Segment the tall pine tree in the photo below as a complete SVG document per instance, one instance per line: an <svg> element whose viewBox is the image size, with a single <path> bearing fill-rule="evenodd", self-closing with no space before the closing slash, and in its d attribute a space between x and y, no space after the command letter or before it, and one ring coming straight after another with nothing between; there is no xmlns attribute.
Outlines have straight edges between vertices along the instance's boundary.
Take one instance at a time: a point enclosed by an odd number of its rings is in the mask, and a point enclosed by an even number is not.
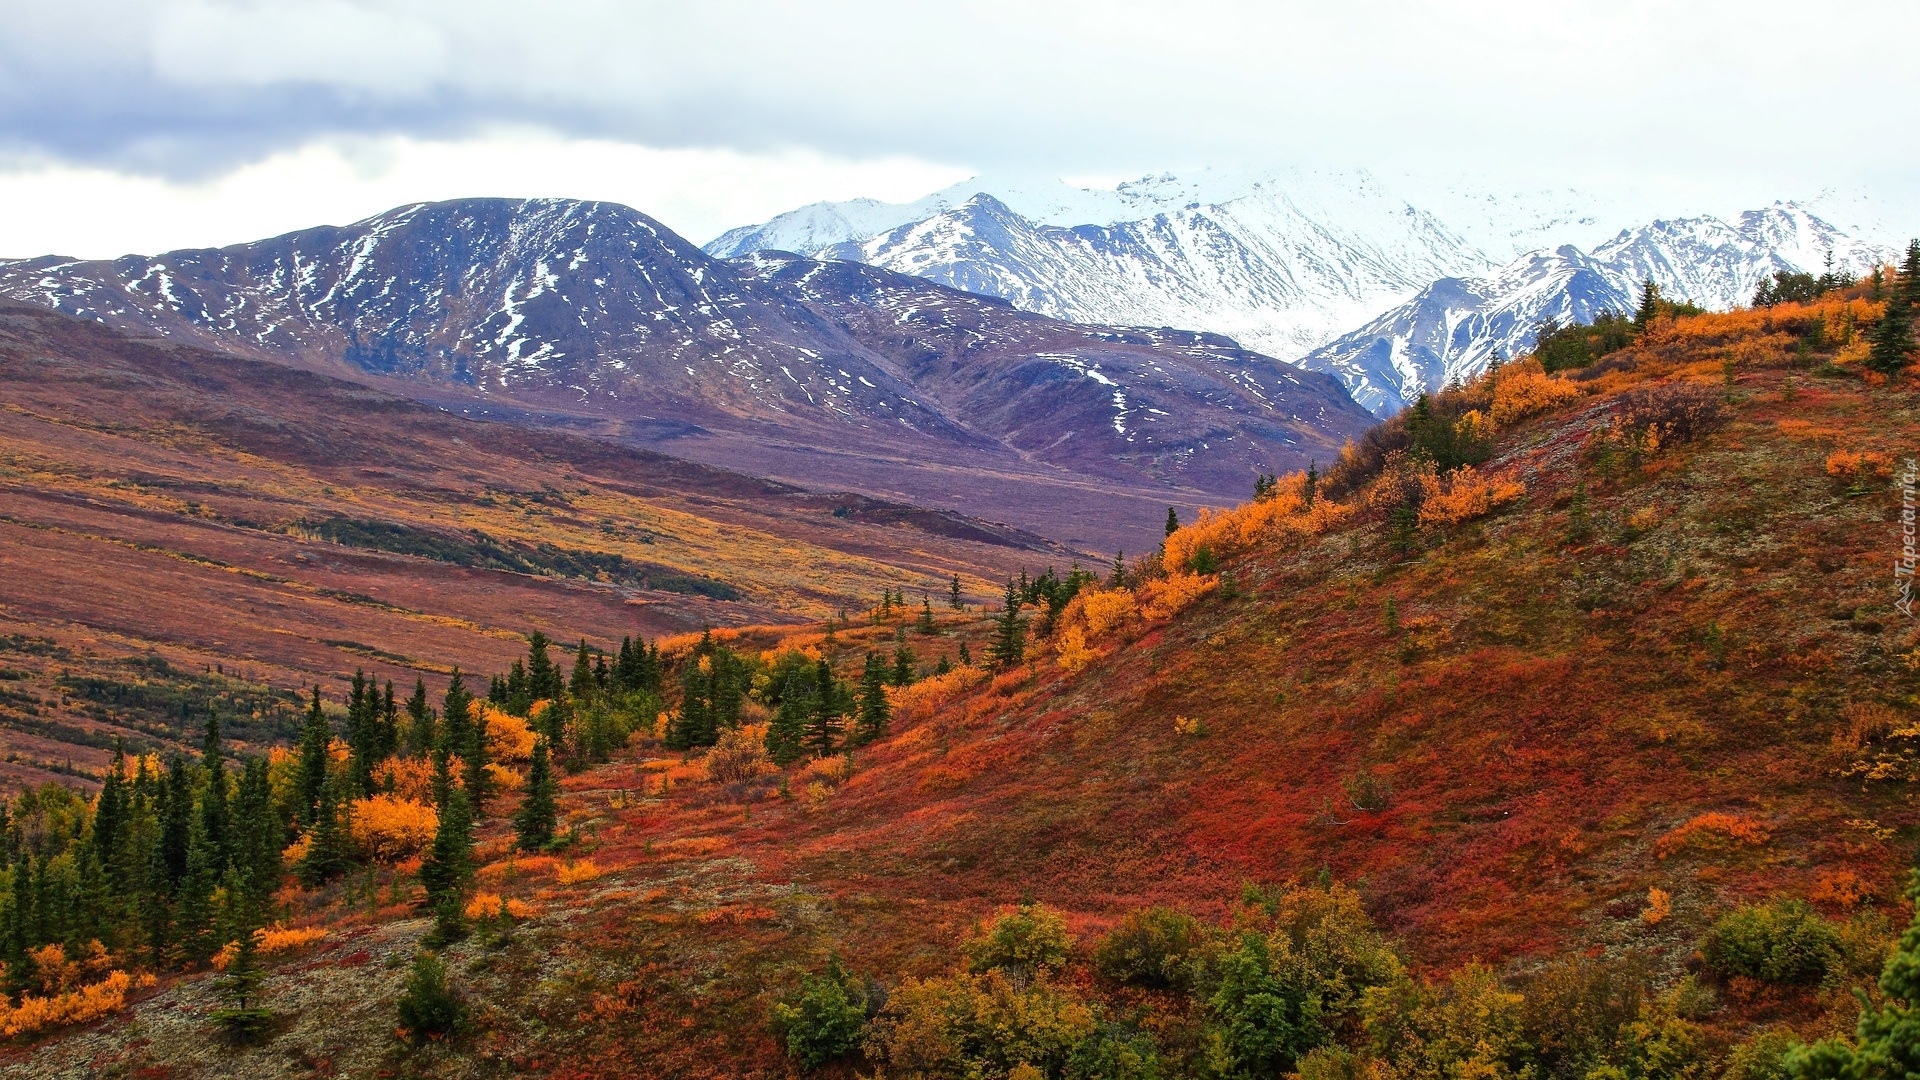
<svg viewBox="0 0 1920 1080"><path fill-rule="evenodd" d="M526 794L513 820L517 845L522 851L535 852L544 850L552 844L556 822L556 785L551 769L547 739L543 737L535 740L526 785Z"/></svg>
<svg viewBox="0 0 1920 1080"><path fill-rule="evenodd" d="M868 652L862 674L854 743L863 745L885 736L890 715L890 706L886 692L888 673L887 666L877 652Z"/></svg>

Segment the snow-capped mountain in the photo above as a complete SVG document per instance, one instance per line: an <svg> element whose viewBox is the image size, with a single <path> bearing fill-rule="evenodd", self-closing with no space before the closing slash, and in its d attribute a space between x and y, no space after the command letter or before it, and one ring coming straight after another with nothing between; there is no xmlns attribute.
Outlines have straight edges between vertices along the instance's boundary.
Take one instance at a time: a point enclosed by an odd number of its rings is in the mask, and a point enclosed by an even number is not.
<svg viewBox="0 0 1920 1080"><path fill-rule="evenodd" d="M1261 177L1210 173L1156 176L1098 191L1056 182L969 181L910 204L819 203L713 240L707 250L722 254L776 248L882 266L992 296L1060 318L1115 324L1188 327L1225 334L1262 351L1339 375L1358 401L1387 414L1420 390L1478 370L1496 350L1508 355L1525 347L1541 317L1588 318L1600 308L1626 306L1649 276L1671 295L1720 309L1745 301L1762 278L1778 269L1819 272L1830 248L1838 265L1863 272L1879 251L1791 203L1726 219L1701 215L1622 230L1646 199L1557 188L1506 193L1496 185L1413 177L1383 181L1368 173L1295 170Z"/></svg>
<svg viewBox="0 0 1920 1080"><path fill-rule="evenodd" d="M717 260L644 215L616 204L478 199L404 207L343 228L319 228L234 247L88 262L48 257L0 264L0 294L115 325L400 385L411 393L467 408L669 443L673 453L803 482L897 496L1049 530L1056 539L1108 542L1118 534L1099 517L1126 500L1190 505L1243 497L1256 474L1323 459L1370 421L1334 380L1246 350L1224 337L1188 331L1140 331L1068 323L882 268L769 254Z"/></svg>
<svg viewBox="0 0 1920 1080"><path fill-rule="evenodd" d="M1480 373L1495 353L1509 357L1529 349L1543 320L1590 322L1602 309L1625 313L1636 307L1645 280L1656 281L1665 296L1723 310L1748 301L1759 284L1777 271L1822 273L1829 253L1836 269L1859 275L1891 257L1891 250L1854 239L1800 207L1779 203L1728 222L1711 216L1657 222L1622 233L1586 253L1571 245L1530 253L1488 275L1439 279L1402 304L1307 355L1301 362L1308 369L1336 374L1359 402L1377 414L1386 416L1447 382Z"/></svg>

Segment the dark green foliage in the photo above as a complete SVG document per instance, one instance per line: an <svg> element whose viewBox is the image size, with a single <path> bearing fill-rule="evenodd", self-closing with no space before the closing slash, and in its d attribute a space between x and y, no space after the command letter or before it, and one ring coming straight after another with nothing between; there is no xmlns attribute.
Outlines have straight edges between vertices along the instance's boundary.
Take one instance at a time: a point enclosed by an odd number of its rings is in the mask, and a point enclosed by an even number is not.
<svg viewBox="0 0 1920 1080"><path fill-rule="evenodd" d="M716 744L720 731L738 726L754 672L754 665L733 650L712 642L710 634L704 637L689 656L681 678L681 707L678 715L668 726L664 742L668 748L679 750Z"/></svg>
<svg viewBox="0 0 1920 1080"><path fill-rule="evenodd" d="M1763 905L1746 905L1718 919L1702 944L1702 955L1709 969L1723 976L1743 976L1768 982L1798 984L1817 983L1840 958L1840 939L1834 928L1807 904L1797 900L1782 900Z"/></svg>
<svg viewBox="0 0 1920 1080"><path fill-rule="evenodd" d="M916 631L923 635L932 635L938 632L931 606L930 597L923 595L923 606L916 623Z"/></svg>
<svg viewBox="0 0 1920 1080"><path fill-rule="evenodd" d="M1189 560L1187 569L1196 574L1214 574L1219 572L1219 563L1209 545L1199 545Z"/></svg>
<svg viewBox="0 0 1920 1080"><path fill-rule="evenodd" d="M844 717L853 709L852 692L835 677L829 662L823 658L816 663L802 742L804 749L815 757L829 757L839 746Z"/></svg>
<svg viewBox="0 0 1920 1080"><path fill-rule="evenodd" d="M949 604L952 609L958 611L964 608L961 583L959 573L954 573L951 577L949 584Z"/></svg>
<svg viewBox="0 0 1920 1080"><path fill-rule="evenodd" d="M1258 473L1255 478L1253 489L1253 497L1255 501L1264 501L1271 498L1277 489L1278 479L1276 475L1269 473Z"/></svg>
<svg viewBox="0 0 1920 1080"><path fill-rule="evenodd" d="M302 523L304 528L331 542L348 546L409 555L460 565L587 580L607 580L630 587L733 600L740 596L739 590L723 581L631 559L619 554L501 540L475 529L463 535L438 533L385 521L336 517Z"/></svg>
<svg viewBox="0 0 1920 1080"><path fill-rule="evenodd" d="M562 683L559 669L554 665L548 652L550 642L543 633L536 631L528 635L528 657L526 667L527 692L533 700L555 700L561 695Z"/></svg>
<svg viewBox="0 0 1920 1080"><path fill-rule="evenodd" d="M1878 373L1891 375L1900 371L1911 362L1916 346L1913 326L1916 313L1916 305L1920 305L1920 240L1911 242L1894 286L1887 297L1885 314L1868 335L1870 347L1866 365Z"/></svg>
<svg viewBox="0 0 1920 1080"><path fill-rule="evenodd" d="M1632 321L1613 312L1602 310L1589 325L1574 324L1563 325L1551 318L1544 321L1536 328L1533 354L1549 374L1586 367L1598 359L1624 348L1633 343L1637 330Z"/></svg>
<svg viewBox="0 0 1920 1080"><path fill-rule="evenodd" d="M429 754L437 738L437 718L428 702L424 681L417 678L415 690L405 704L407 720L404 742L406 752L410 757L423 758Z"/></svg>
<svg viewBox="0 0 1920 1080"><path fill-rule="evenodd" d="M1492 442L1489 436L1476 437L1471 430L1461 423L1453 409L1437 408L1431 395L1422 394L1406 415L1405 422L1409 456L1431 460L1438 471L1443 472L1483 462L1491 452Z"/></svg>
<svg viewBox="0 0 1920 1080"><path fill-rule="evenodd" d="M876 652L868 652L863 669L859 692L858 717L852 742L857 745L863 745L885 736L890 715L890 707L886 692L888 673L885 663Z"/></svg>
<svg viewBox="0 0 1920 1080"><path fill-rule="evenodd" d="M1008 668L1023 661L1025 652L1025 623L1020 617L1021 598L1015 585L1009 582L1005 592L1002 611L995 619L994 636L989 645L989 657L991 666L996 669Z"/></svg>
<svg viewBox="0 0 1920 1080"><path fill-rule="evenodd" d="M917 658L912 649L902 642L896 646L891 673L891 681L893 685L905 687L915 682Z"/></svg>
<svg viewBox="0 0 1920 1080"><path fill-rule="evenodd" d="M548 744L546 738L537 738L533 749L523 802L513 818L517 846L523 851L538 852L551 846L555 831L557 785L551 771Z"/></svg>
<svg viewBox="0 0 1920 1080"><path fill-rule="evenodd" d="M1916 915L1884 966L1878 983L1884 1000L1876 1006L1856 990L1862 1009L1852 1045L1828 1039L1789 1056L1786 1064L1796 1080L1907 1080L1920 1075L1920 870L1910 876L1907 896L1916 902Z"/></svg>
<svg viewBox="0 0 1920 1080"><path fill-rule="evenodd" d="M211 1019L227 1041L239 1045L250 1045L262 1041L271 1029L275 1016L272 1010L261 1006L257 1001L258 987L262 974L257 961L252 933L248 932L239 935L237 952L217 981L222 1005L211 1013Z"/></svg>
<svg viewBox="0 0 1920 1080"><path fill-rule="evenodd" d="M1170 536L1177 531L1180 526L1178 515L1175 508L1169 507L1167 514L1165 525L1165 533Z"/></svg>
<svg viewBox="0 0 1920 1080"><path fill-rule="evenodd" d="M1268 941L1259 934L1247 933L1217 961L1214 990L1206 1002L1214 1045L1211 1055L1222 1075L1233 1077L1267 1077L1291 1070L1297 1056L1323 1043L1329 1033L1322 1020L1320 1001L1296 980L1286 978L1276 967Z"/></svg>
<svg viewBox="0 0 1920 1080"><path fill-rule="evenodd" d="M868 1014L869 996L864 985L843 968L837 957L832 957L823 973L803 976L797 992L772 1006L772 1025L793 1061L803 1070L811 1070L857 1050Z"/></svg>
<svg viewBox="0 0 1920 1080"><path fill-rule="evenodd" d="M468 1008L462 996L452 985L448 970L438 954L423 950L416 954L397 1007L397 1025L408 1040L417 1045L454 1034L464 1025Z"/></svg>
<svg viewBox="0 0 1920 1080"><path fill-rule="evenodd" d="M1018 907L995 918L966 948L969 970L978 973L1000 970L1024 977L1057 971L1065 966L1072 952L1073 943L1060 914L1052 909L1035 903L1023 903Z"/></svg>
<svg viewBox="0 0 1920 1080"><path fill-rule="evenodd" d="M328 748L331 740L331 728L322 710L319 687L315 685L306 721L302 729L295 786L296 795L295 818L300 824L311 824L327 781Z"/></svg>
<svg viewBox="0 0 1920 1080"><path fill-rule="evenodd" d="M1198 920L1182 912L1157 907L1128 913L1096 946L1093 956L1095 970L1104 978L1128 984L1161 989L1185 989L1194 977L1198 951L1207 939L1205 928Z"/></svg>
<svg viewBox="0 0 1920 1080"><path fill-rule="evenodd" d="M1076 1046L1065 1067L1064 1080L1162 1080L1169 1075L1158 1046L1150 1034L1118 1024L1105 1024L1098 1028Z"/></svg>
<svg viewBox="0 0 1920 1080"><path fill-rule="evenodd" d="M451 908L457 912L459 897L472 873L473 823L470 809L465 793L456 789L448 793L440 813L435 835L422 862L420 876L430 907L443 911Z"/></svg>
<svg viewBox="0 0 1920 1080"><path fill-rule="evenodd" d="M307 833L308 848L296 870L301 882L310 887L341 876L349 867L352 856L352 842L343 813L330 785L324 788Z"/></svg>

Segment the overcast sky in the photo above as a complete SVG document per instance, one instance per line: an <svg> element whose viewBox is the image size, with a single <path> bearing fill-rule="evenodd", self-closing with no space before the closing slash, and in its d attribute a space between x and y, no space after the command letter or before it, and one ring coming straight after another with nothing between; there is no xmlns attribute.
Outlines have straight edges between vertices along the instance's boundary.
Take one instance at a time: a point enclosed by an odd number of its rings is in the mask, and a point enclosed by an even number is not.
<svg viewBox="0 0 1920 1080"><path fill-rule="evenodd" d="M250 239L312 224L346 222L404 202L483 194L608 198L636 206L696 240L810 201L863 195L906 200L981 171L1111 180L1202 165L1238 169L1305 163L1489 176L1505 184L1668 189L1730 208L1837 188L1864 191L1898 216L1920 202L1920 1L1858 0L1819 5L1771 0L1182 0L1176 4L1100 0L769 2L742 0L280 0L0 0L0 256L56 252L90 257Z"/></svg>

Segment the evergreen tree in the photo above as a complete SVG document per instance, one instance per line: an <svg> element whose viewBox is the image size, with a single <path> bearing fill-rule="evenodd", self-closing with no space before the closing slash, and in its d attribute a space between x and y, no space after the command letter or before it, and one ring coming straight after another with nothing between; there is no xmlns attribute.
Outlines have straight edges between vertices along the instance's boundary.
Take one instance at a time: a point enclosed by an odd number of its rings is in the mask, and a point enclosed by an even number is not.
<svg viewBox="0 0 1920 1080"><path fill-rule="evenodd" d="M1317 490L1318 479L1317 466L1317 461L1310 460L1309 468L1306 472L1303 487L1303 505L1309 509L1313 506Z"/></svg>
<svg viewBox="0 0 1920 1080"><path fill-rule="evenodd" d="M211 877L216 880L225 870L229 856L230 824L228 783L222 757L220 728L216 713L209 707L202 756L204 784L200 798L200 822L206 845Z"/></svg>
<svg viewBox="0 0 1920 1080"><path fill-rule="evenodd" d="M102 782L102 788L95 801L91 845L95 857L108 872L110 890L117 893L126 886L116 875L115 869L121 866L123 849L127 843L131 816L130 798L123 776L125 768L124 747L116 741L115 755Z"/></svg>
<svg viewBox="0 0 1920 1080"><path fill-rule="evenodd" d="M1665 303L1659 286L1650 276L1644 281L1642 297L1634 318L1634 326L1642 332L1660 315Z"/></svg>
<svg viewBox="0 0 1920 1080"><path fill-rule="evenodd" d="M405 740L408 757L423 758L430 754L436 738L436 719L429 703L423 679L417 678L415 690L406 703L407 723Z"/></svg>
<svg viewBox="0 0 1920 1080"><path fill-rule="evenodd" d="M952 663L944 654L938 658L934 671L935 676L942 676L948 674L952 671Z"/></svg>
<svg viewBox="0 0 1920 1080"><path fill-rule="evenodd" d="M434 837L422 862L420 880L426 891L429 906L444 913L450 910L457 916L460 896L472 871L472 817L465 793L456 789L449 793L441 813Z"/></svg>
<svg viewBox="0 0 1920 1080"><path fill-rule="evenodd" d="M1920 303L1920 239L1910 243L1905 261L1888 296L1884 315L1868 336L1870 344L1867 366L1879 373L1889 375L1897 374L1909 363L1916 346L1913 323L1916 303Z"/></svg>
<svg viewBox="0 0 1920 1080"><path fill-rule="evenodd" d="M550 700L558 698L562 689L560 672L548 655L549 641L542 633L535 631L528 636L528 655L526 669L527 692L532 700Z"/></svg>
<svg viewBox="0 0 1920 1080"><path fill-rule="evenodd" d="M307 849L296 871L302 884L312 887L340 876L348 869L351 859L351 839L332 784L324 788L312 822L307 832Z"/></svg>
<svg viewBox="0 0 1920 1080"><path fill-rule="evenodd" d="M322 709L319 687L315 684L305 723L302 729L296 775L296 820L303 825L312 825L326 783L331 731Z"/></svg>
<svg viewBox="0 0 1920 1080"><path fill-rule="evenodd" d="M1916 915L1885 963L1878 983L1883 995L1882 1003L1874 1006L1863 992L1856 990L1861 1008L1853 1044L1834 1038L1791 1051L1785 1062L1787 1072L1794 1080L1905 1080L1920 1075L1920 870L1910 875L1908 897L1916 902Z"/></svg>
<svg viewBox="0 0 1920 1080"><path fill-rule="evenodd" d="M863 669L854 742L863 745L885 736L890 715L890 708L886 692L888 673L886 665L877 652L868 652Z"/></svg>
<svg viewBox="0 0 1920 1080"><path fill-rule="evenodd" d="M254 757L246 762L233 802L233 820L235 824L230 862L247 894L248 910L262 912L279 884L282 870L281 855L285 840L285 826L272 812L272 795L267 760Z"/></svg>
<svg viewBox="0 0 1920 1080"><path fill-rule="evenodd" d="M960 576L957 572L952 574L949 584L949 602L952 609L957 611L964 609Z"/></svg>
<svg viewBox="0 0 1920 1080"><path fill-rule="evenodd" d="M835 677L829 662L823 658L817 662L815 670L815 692L804 741L804 747L816 757L824 757L832 754L837 747L840 735L841 721L846 711L843 704L843 691Z"/></svg>
<svg viewBox="0 0 1920 1080"><path fill-rule="evenodd" d="M491 798L493 782L486 768L489 760L487 725L484 714L475 718L469 728L467 745L460 750L463 763L462 781L469 813L475 820L483 815L486 803Z"/></svg>
<svg viewBox="0 0 1920 1080"><path fill-rule="evenodd" d="M545 850L553 841L556 822L556 785L550 766L548 744L546 738L537 738L534 745L526 786L526 794L513 820L517 844L522 851L535 852Z"/></svg>
<svg viewBox="0 0 1920 1080"><path fill-rule="evenodd" d="M587 643L583 637L580 642L574 661L568 686L568 693L577 701L584 701L592 697L596 686L594 679L591 656Z"/></svg>
<svg viewBox="0 0 1920 1080"><path fill-rule="evenodd" d="M1025 626L1019 615L1021 605L1019 593L1013 584L1009 583L1005 592L1003 609L995 621L994 637L989 646L990 665L996 669L1004 669L1024 661L1025 643Z"/></svg>
<svg viewBox="0 0 1920 1080"><path fill-rule="evenodd" d="M162 884L170 896L186 873L194 819L193 785L184 759L176 755L170 761L162 795L158 851L162 861L163 877Z"/></svg>
<svg viewBox="0 0 1920 1080"><path fill-rule="evenodd" d="M923 635L932 635L938 632L934 619L929 596L923 595L923 606L916 625L916 630Z"/></svg>
<svg viewBox="0 0 1920 1080"><path fill-rule="evenodd" d="M812 673L806 668L789 673L774 716L770 722L766 739L768 753L775 763L784 767L796 760L802 755L807 722L812 713L813 687Z"/></svg>
<svg viewBox="0 0 1920 1080"><path fill-rule="evenodd" d="M445 693L440 718L440 739L451 753L458 753L469 744L471 736L473 696L466 689L460 669L456 666L452 671L448 687Z"/></svg>
<svg viewBox="0 0 1920 1080"><path fill-rule="evenodd" d="M1126 578L1123 552L1116 551L1107 582L1107 587L1111 589L1119 589L1125 587Z"/></svg>
<svg viewBox="0 0 1920 1080"><path fill-rule="evenodd" d="M1170 506L1167 513L1165 525L1165 532L1169 537L1179 529L1180 524L1176 509Z"/></svg>
<svg viewBox="0 0 1920 1080"><path fill-rule="evenodd" d="M401 725L392 682L389 678L385 684L381 700L374 761L375 765L399 752L401 745Z"/></svg>
<svg viewBox="0 0 1920 1080"><path fill-rule="evenodd" d="M273 1020L273 1011L257 1004L256 995L263 974L257 962L255 942L250 927L232 938L239 943L236 953L216 984L223 1004L210 1015L212 1019L230 1041L242 1044L258 1042L268 1032Z"/></svg>
<svg viewBox="0 0 1920 1080"><path fill-rule="evenodd" d="M910 685L915 679L915 670L916 656L906 644L902 643L896 646L891 674L893 684L902 687Z"/></svg>
<svg viewBox="0 0 1920 1080"><path fill-rule="evenodd" d="M959 643L958 654L958 658L961 665L966 666L972 666L973 662L968 643L963 640Z"/></svg>
<svg viewBox="0 0 1920 1080"><path fill-rule="evenodd" d="M219 881L213 846L205 831L202 817L191 830L187 869L181 881L177 906L176 934L184 960L192 964L204 964L219 947L214 938L214 893Z"/></svg>

